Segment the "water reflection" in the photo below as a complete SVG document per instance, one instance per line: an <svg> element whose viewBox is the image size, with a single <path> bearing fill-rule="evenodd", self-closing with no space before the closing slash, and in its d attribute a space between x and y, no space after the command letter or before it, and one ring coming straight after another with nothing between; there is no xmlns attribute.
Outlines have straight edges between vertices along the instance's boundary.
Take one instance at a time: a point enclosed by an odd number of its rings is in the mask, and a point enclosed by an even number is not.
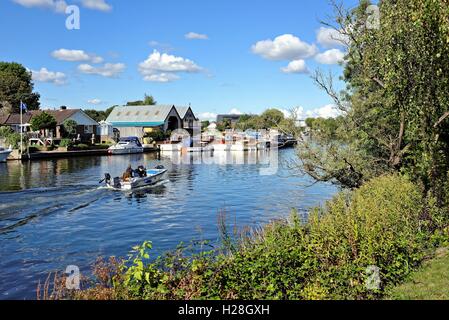
<svg viewBox="0 0 449 320"><path fill-rule="evenodd" d="M308 208L329 198L336 190L327 184L317 184L309 188L303 186L311 182L291 175L280 165L283 159L295 155L291 149L279 153L280 159L276 174L262 175L263 170L272 167L274 155L270 151L243 153L233 152L193 154L162 154L159 161L157 154L147 154L107 157L88 157L22 163L12 162L0 165L0 273L0 299L15 298L34 298L34 292L38 280L43 280L49 271L62 270L69 264L79 265L82 272L89 272L91 263L100 255L125 256L131 247L146 240L152 240L154 245L153 256L174 248L182 241L186 243L193 239L217 240L217 215L224 207L237 226L254 226L288 214L292 207L306 213ZM98 182L106 171L113 176L120 176L129 163L134 167L142 164L149 168L161 163L169 170L162 184L133 193L114 192L101 187Z"/></svg>

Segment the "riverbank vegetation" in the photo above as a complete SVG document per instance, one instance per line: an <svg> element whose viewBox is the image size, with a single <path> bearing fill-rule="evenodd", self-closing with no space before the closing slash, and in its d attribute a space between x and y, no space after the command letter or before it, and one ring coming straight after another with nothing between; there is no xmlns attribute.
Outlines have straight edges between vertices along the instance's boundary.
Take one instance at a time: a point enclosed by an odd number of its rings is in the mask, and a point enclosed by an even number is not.
<svg viewBox="0 0 449 320"><path fill-rule="evenodd" d="M212 250L204 250L204 243L196 244L195 248L183 246L161 257L151 257L151 242L134 247L127 260L100 261L94 268L96 278L84 281L82 291L68 291L61 287L52 294L40 294L52 298L91 299L379 299L393 286L400 283L441 245L447 244L449 237L447 212L438 208L433 201L423 202L422 189L401 175L390 175L374 179L355 191L342 192L324 206L312 209L307 223L303 223L296 212L292 212L289 219L275 221L257 230L244 230L230 235L225 221L220 221L222 245Z"/></svg>

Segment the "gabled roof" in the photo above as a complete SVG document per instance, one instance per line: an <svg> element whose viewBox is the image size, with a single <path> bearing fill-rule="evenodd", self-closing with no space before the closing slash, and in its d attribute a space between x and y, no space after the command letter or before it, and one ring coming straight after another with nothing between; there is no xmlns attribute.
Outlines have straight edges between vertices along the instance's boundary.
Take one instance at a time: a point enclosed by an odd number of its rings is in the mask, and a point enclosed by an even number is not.
<svg viewBox="0 0 449 320"><path fill-rule="evenodd" d="M106 120L114 125L118 123L125 123L129 124L134 123L140 124L144 123L148 124L157 125L163 124L170 113L175 106L171 105L154 105L150 106L123 106L115 107L110 114Z"/></svg>
<svg viewBox="0 0 449 320"><path fill-rule="evenodd" d="M184 119L189 109L190 109L190 110L195 118L196 119L197 119L191 108L192 107L188 107L182 106L180 107L176 106L176 108L182 120L183 119Z"/></svg>
<svg viewBox="0 0 449 320"><path fill-rule="evenodd" d="M22 114L22 123L30 123L31 118L44 112L48 113L54 117L58 125L62 125L65 120L71 117L78 112L83 110L79 109L67 109L63 110L33 110ZM14 113L15 114L10 114L3 124L7 125L16 125L21 123L20 114Z"/></svg>

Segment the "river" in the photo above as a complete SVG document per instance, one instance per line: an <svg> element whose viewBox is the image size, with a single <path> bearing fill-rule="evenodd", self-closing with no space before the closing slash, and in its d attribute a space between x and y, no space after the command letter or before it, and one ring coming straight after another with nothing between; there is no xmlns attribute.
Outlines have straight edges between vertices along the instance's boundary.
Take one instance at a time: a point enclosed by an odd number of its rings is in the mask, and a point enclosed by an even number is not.
<svg viewBox="0 0 449 320"><path fill-rule="evenodd" d="M28 162L9 162L0 166L0 299L35 299L38 280L44 281L50 271L63 271L69 265L78 265L82 273L89 273L92 265L98 256L126 256L132 246L150 239L153 243L153 256L175 248L181 242L188 243L193 240L209 240L214 244L218 237L217 219L219 212L224 210L233 225L254 227L280 217L287 217L293 207L305 216L309 207L321 204L336 192L336 188L327 184L314 184L308 179L293 175L285 163L294 157L294 149L279 150L279 155L270 152L199 155L187 155L180 159L162 155L158 160L156 154L127 155L123 156L86 157ZM107 190L101 187L98 182L106 171L115 176L120 175L128 164L137 165L144 164L148 167L162 163L168 170L166 179L158 185L141 192L133 194Z"/></svg>

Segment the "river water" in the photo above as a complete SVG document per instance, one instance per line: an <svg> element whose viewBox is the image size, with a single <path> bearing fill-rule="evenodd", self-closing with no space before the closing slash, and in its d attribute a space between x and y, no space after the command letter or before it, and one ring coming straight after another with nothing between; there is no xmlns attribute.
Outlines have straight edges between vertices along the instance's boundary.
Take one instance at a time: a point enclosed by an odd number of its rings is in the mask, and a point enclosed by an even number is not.
<svg viewBox="0 0 449 320"><path fill-rule="evenodd" d="M292 175L285 162L294 158L294 149L286 149L276 154L272 152L187 155L181 158L165 155L150 154L76 158L39 161L23 163L9 162L0 166L0 299L34 299L38 281L44 281L50 271L64 271L67 265L78 265L82 273L88 273L98 256L112 256L125 257L131 247L146 240L153 241L153 256L175 248L181 242L188 243L193 240L210 240L213 244L218 238L217 216L224 210L232 225L254 227L280 217L287 217L293 207L305 215L308 208L324 202L336 192L335 187L325 184L314 184L305 178ZM119 176L128 164L152 166L162 163L168 170L166 179L156 186L134 194L112 191L100 187L98 182L106 171L113 176Z"/></svg>

